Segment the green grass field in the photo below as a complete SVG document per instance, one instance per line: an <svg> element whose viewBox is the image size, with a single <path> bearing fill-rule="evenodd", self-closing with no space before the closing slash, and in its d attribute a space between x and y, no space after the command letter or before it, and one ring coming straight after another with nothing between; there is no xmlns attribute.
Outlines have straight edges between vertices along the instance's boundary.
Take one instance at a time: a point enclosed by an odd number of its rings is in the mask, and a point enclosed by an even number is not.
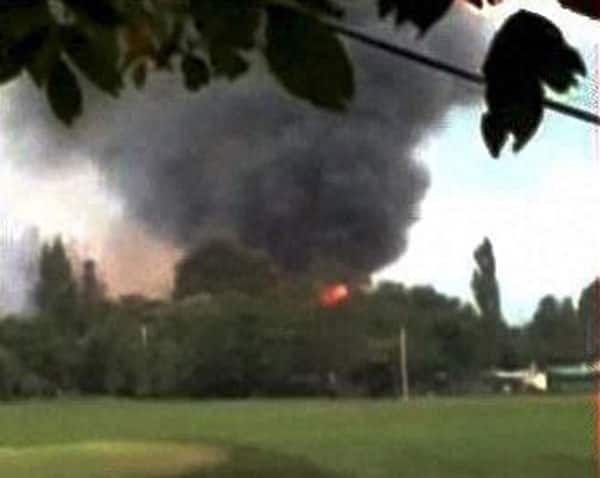
<svg viewBox="0 0 600 478"><path fill-rule="evenodd" d="M405 403L390 401L276 401L188 402L64 401L0 405L0 477L5 478L296 478L389 477L440 478L503 477L518 478L581 477L592 476L592 428L593 410L588 398L555 397L550 398L430 399Z"/></svg>

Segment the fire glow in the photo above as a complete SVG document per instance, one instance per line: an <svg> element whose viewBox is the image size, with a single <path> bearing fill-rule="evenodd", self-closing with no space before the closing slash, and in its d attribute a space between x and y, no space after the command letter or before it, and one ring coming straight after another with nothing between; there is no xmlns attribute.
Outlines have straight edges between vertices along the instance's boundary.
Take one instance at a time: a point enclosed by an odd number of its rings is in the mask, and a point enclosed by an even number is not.
<svg viewBox="0 0 600 478"><path fill-rule="evenodd" d="M336 307L342 303L347 301L350 297L350 293L349 289L347 285L342 283L336 283L338 284L327 285L322 291L320 295L320 302L321 306L328 308Z"/></svg>

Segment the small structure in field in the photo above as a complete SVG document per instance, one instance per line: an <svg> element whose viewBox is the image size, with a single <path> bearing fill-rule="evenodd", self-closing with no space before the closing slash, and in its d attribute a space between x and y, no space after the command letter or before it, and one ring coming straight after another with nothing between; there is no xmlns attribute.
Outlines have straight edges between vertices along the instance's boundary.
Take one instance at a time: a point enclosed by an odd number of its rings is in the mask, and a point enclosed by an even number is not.
<svg viewBox="0 0 600 478"><path fill-rule="evenodd" d="M534 362L530 367L526 369L516 370L511 371L507 370L494 369L488 372L487 378L495 390L508 393L533 391L538 392L546 392L548 389L548 377L547 373L540 371Z"/></svg>

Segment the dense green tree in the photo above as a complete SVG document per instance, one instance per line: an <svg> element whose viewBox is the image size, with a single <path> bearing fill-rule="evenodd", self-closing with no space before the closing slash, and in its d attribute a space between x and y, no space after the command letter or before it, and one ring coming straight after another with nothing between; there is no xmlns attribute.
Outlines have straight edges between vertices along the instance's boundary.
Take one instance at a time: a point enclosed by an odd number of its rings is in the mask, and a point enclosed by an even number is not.
<svg viewBox="0 0 600 478"><path fill-rule="evenodd" d="M541 299L536 310L532 322L526 326L526 335L529 343L531 358L541 365L551 365L578 362L585 358L584 332L581 326L571 299L559 300L553 296L549 295Z"/></svg>
<svg viewBox="0 0 600 478"><path fill-rule="evenodd" d="M252 295L262 294L275 289L279 282L279 275L274 265L266 255L244 249L240 246L221 240L213 240L200 246L191 252L178 263L176 267L174 297L178 299L195 294L216 294L234 291Z"/></svg>
<svg viewBox="0 0 600 478"><path fill-rule="evenodd" d="M106 379L108 371L108 357L112 350L111 344L114 339L109 332L106 323L95 323L88 332L82 344L83 348L81 363L81 374L78 381L81 392L88 394L102 394L107 392L106 383Z"/></svg>
<svg viewBox="0 0 600 478"><path fill-rule="evenodd" d="M285 283L276 294L251 294L223 283L209 294L195 294L168 302L149 300L141 296L130 296L108 303L93 321L88 321L83 334L75 334L49 312L30 318L0 320L0 398L68 393L105 394L132 396L224 396L237 397L335 393L344 394L393 394L400 390L399 332L404 326L408 337L407 350L410 385L415 393L460 393L480 384L481 373L492 365L521 368L536 360L541 366L578 361L584 358L584 326L595 311L594 284L583 291L577 311L570 299L559 300L549 295L542 299L531 322L520 328L487 319L471 306L428 287L406 287L401 284L384 283L372 290L353 290L350 299L334 308L321 307L316 289L305 284ZM499 361L491 363L486 324L501 323L504 334ZM493 271L480 255L480 273ZM497 304L489 309L499 317ZM49 245L45 256L51 256Z"/></svg>
<svg viewBox="0 0 600 478"><path fill-rule="evenodd" d="M23 373L22 366L17 358L12 351L0 346L0 399L5 400L15 398L19 393L19 386L20 378Z"/></svg>
<svg viewBox="0 0 600 478"><path fill-rule="evenodd" d="M55 321L53 317L42 315L32 320L21 319L17 320L3 321L0 328L0 347L4 347L11 352L21 365L23 380L28 377L29 384L28 389L32 390L39 385L40 391L45 393L54 390L64 392L71 392L77 390L77 381L81 360L80 348L72 335Z"/></svg>
<svg viewBox="0 0 600 478"><path fill-rule="evenodd" d="M447 390L458 389L475 380L482 366L482 344L480 338L480 321L473 309L468 305L439 293L430 287L420 287L406 288L400 284L383 283L373 292L351 302L349 308L357 308L356 312L366 324L369 341L368 371L377 375L377 381L373 384L380 394L383 390L399 392L400 378L399 336L401 327L406 328L409 377L412 387L418 391Z"/></svg>
<svg viewBox="0 0 600 478"><path fill-rule="evenodd" d="M166 396L175 395L180 391L179 387L181 378L180 373L180 366L182 354L178 343L174 340L167 337L159 340L152 344L151 350L149 371L150 375L149 393L158 396Z"/></svg>
<svg viewBox="0 0 600 478"><path fill-rule="evenodd" d="M135 320L116 312L106 322L101 332L100 340L104 340L103 346L104 350L102 357L104 361L104 368L103 385L106 392L113 395L140 396L146 396L150 394L150 376L148 352L143 341L141 324Z"/></svg>
<svg viewBox="0 0 600 478"><path fill-rule="evenodd" d="M600 358L600 279L596 279L582 291L578 303L578 313L579 325L583 332L585 344L585 352L586 358L594 360Z"/></svg>

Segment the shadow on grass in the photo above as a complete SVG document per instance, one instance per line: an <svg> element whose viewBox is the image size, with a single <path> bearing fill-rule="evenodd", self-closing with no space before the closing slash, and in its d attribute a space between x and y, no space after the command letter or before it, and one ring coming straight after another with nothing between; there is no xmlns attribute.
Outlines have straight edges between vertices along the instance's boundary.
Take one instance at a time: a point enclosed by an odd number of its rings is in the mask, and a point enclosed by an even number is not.
<svg viewBox="0 0 600 478"><path fill-rule="evenodd" d="M172 478L352 478L330 470L326 470L307 460L301 458L248 447L229 448L229 456L227 460L220 464L180 474Z"/></svg>

